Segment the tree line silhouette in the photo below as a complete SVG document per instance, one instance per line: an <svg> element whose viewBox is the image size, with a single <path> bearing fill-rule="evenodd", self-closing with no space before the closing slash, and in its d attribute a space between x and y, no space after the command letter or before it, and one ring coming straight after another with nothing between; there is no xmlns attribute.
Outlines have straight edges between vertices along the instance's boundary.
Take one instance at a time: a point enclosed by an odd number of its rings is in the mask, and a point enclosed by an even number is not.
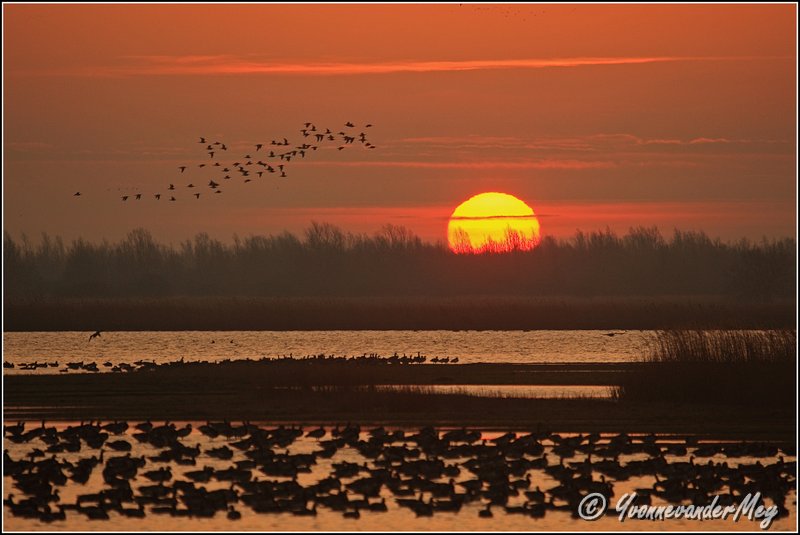
<svg viewBox="0 0 800 535"><path fill-rule="evenodd" d="M622 237L609 230L577 233L567 240L544 236L536 249L502 254L454 255L444 243L426 243L407 228L387 224L373 235L349 233L331 224L313 222L300 237L287 232L266 236L233 237L233 243L224 243L201 233L177 246L158 243L147 229L135 229L118 243L92 243L80 238L66 245L62 239L45 234L36 245L24 236L16 240L4 233L4 290L8 298L92 297L113 298L196 296L335 297L340 296L425 296L448 297L468 295L519 296L718 296L761 301L792 299L796 292L796 243L792 238L729 242L709 238L704 232L676 230L668 240L654 227L632 228Z"/></svg>

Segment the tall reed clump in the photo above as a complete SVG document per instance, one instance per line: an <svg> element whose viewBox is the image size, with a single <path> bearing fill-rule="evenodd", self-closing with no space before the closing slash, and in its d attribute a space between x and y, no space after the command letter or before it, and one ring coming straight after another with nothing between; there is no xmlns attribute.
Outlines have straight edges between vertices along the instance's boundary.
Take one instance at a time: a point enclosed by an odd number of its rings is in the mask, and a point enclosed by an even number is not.
<svg viewBox="0 0 800 535"><path fill-rule="evenodd" d="M795 402L797 370L797 349L796 330L746 331L719 330L713 331L692 330L656 331L643 360L649 364L628 373L614 392L616 398L623 401L653 401L750 405L768 407Z"/></svg>

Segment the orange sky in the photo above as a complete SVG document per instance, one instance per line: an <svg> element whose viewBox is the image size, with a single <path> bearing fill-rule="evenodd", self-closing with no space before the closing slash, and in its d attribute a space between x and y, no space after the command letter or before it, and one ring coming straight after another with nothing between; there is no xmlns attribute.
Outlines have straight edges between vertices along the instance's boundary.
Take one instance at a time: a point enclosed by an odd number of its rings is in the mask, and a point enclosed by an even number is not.
<svg viewBox="0 0 800 535"><path fill-rule="evenodd" d="M575 231L657 224L663 231L701 229L726 239L794 236L796 215L795 5L366 5L4 5L4 227L13 235L42 233L116 239L135 226L149 228L160 240L179 241L203 230L218 238L304 229L312 220L333 222L353 231L374 231L386 222L406 225L429 241L444 239L448 216L459 203L482 190L514 193L541 215L542 235L569 236ZM237 156L253 150L253 144L285 136L301 144L299 129L306 120L338 131L348 121L375 124L369 134L377 150L320 150L305 161L293 162L287 179L232 180L219 195L191 199L184 187L178 203L155 202L150 196L170 183L207 182L209 176L195 166L209 157L196 146L197 135L225 141ZM143 201L121 203L120 194L144 192ZM184 177L176 169L182 164L191 166Z"/></svg>

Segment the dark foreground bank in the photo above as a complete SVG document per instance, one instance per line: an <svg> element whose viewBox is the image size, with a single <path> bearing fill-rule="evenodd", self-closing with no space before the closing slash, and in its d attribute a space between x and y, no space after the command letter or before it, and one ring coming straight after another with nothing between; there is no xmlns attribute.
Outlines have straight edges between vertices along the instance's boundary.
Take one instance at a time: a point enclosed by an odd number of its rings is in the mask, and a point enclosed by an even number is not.
<svg viewBox="0 0 800 535"><path fill-rule="evenodd" d="M232 362L224 364L173 366L122 374L14 375L5 377L4 407L6 419L49 420L213 420L311 423L357 422L363 425L446 426L473 426L498 429L535 429L569 432L685 433L717 437L788 440L795 435L796 411L795 404L765 404L745 396L738 402L686 402L679 398L632 400L621 397L609 399L532 399L483 397L478 395L432 393L421 385L436 383L469 384L620 384L640 372L642 364L580 367L571 366L475 365L438 366L434 365L374 366L337 373L335 366L312 364L260 365L255 362ZM382 384L405 384L410 386L397 392L371 387Z"/></svg>

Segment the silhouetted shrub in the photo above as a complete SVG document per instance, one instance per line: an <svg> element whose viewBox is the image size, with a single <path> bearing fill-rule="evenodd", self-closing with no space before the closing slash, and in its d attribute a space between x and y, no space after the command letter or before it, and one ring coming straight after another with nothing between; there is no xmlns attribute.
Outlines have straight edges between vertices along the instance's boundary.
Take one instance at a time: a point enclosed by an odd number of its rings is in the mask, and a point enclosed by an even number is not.
<svg viewBox="0 0 800 535"><path fill-rule="evenodd" d="M260 297L379 296L635 296L723 296L739 300L762 301L793 299L796 292L796 244L792 239L728 244L696 232L675 232L671 240L664 239L656 228L638 228L621 237L608 230L590 233L578 232L572 239L558 240L546 236L534 250L516 249L506 254L457 255L442 244L425 243L406 228L388 225L372 236L348 233L330 224L313 223L301 239L288 233L271 236L236 237L230 245L201 234L174 247L158 244L145 229L136 229L120 242L93 244L79 238L66 246L61 239L45 235L37 246L24 237L17 242L6 232L4 239L4 284L7 297L109 297L241 296Z"/></svg>

